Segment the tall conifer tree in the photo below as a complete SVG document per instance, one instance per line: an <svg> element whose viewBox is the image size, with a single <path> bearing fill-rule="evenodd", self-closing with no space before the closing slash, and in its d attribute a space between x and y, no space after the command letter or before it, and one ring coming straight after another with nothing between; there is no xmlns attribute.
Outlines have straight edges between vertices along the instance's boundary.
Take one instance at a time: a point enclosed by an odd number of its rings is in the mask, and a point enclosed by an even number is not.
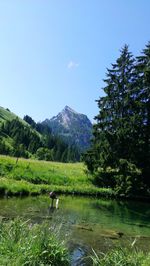
<svg viewBox="0 0 150 266"><path fill-rule="evenodd" d="M132 55L128 50L128 46L126 44L121 51L120 57L117 59L115 64L112 64L112 69L107 69L106 79L104 81L106 85L103 89L106 95L98 100L99 113L95 118L96 122L93 129L93 140L91 148L85 155L84 159L89 171L95 174L97 179L101 185L115 187L116 191L127 194L136 193L149 187L150 183L149 174L150 176L150 43L148 43L141 56L137 57L136 62Z"/></svg>
<svg viewBox="0 0 150 266"><path fill-rule="evenodd" d="M121 51L121 55L117 60L115 64L112 64L112 69L107 69L107 78L103 81L106 83L106 87L103 89L106 95L98 100L99 114L95 117L96 123L94 126L93 151L96 157L95 163L95 167L99 167L100 164L103 167L111 166L116 167L120 158L124 158L128 159L129 150L130 150L129 144L130 136L129 134L131 121L130 120L130 115L133 113L132 108L132 103L133 85L135 82L134 64L134 60L131 54L128 50L128 46L126 44Z"/></svg>
<svg viewBox="0 0 150 266"><path fill-rule="evenodd" d="M138 76L138 84L139 92L138 96L139 110L138 109L140 117L141 115L141 120L139 136L140 137L139 142L139 154L137 154L138 162L138 163L142 169L143 170L144 180L146 184L150 185L150 133L150 42L149 42L143 51L142 55L137 57L137 61L136 68Z"/></svg>

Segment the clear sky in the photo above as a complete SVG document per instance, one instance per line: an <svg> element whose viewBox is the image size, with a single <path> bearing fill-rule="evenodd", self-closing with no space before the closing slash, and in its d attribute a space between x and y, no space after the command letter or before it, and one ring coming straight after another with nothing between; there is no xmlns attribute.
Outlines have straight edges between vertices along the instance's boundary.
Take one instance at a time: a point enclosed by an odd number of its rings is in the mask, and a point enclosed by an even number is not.
<svg viewBox="0 0 150 266"><path fill-rule="evenodd" d="M150 39L150 0L17 0L0 0L0 106L8 108L19 116L22 117L27 114L31 116L35 121L42 121L46 118L50 118L63 109L66 104L78 112L86 114L92 121L94 116L98 114L98 110L96 100L103 94L102 89L106 71L119 55L119 51L124 44L128 44L131 52L138 56Z"/></svg>

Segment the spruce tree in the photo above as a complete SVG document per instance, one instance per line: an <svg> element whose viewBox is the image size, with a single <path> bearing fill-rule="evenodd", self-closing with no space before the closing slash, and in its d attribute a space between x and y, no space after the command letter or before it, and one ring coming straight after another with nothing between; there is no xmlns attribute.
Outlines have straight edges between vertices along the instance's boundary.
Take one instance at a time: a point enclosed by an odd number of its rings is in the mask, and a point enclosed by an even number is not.
<svg viewBox="0 0 150 266"><path fill-rule="evenodd" d="M142 169L143 171L144 182L148 185L150 185L150 176L149 178L150 172L150 41L146 46L142 53L142 55L137 57L136 72L137 70L138 80L138 87L139 91L138 98L139 107L138 112L141 117L141 121L139 133L139 140L138 144L139 148L139 153L137 157L138 161L138 163Z"/></svg>
<svg viewBox="0 0 150 266"><path fill-rule="evenodd" d="M98 185L115 187L119 193L125 192L125 194L129 194L135 185L136 182L141 184L140 176L140 172L136 167L136 157L138 150L136 140L139 133L137 125L137 109L138 104L137 101L137 96L139 92L137 77L137 73L135 70L135 61L132 55L129 51L126 44L121 51L120 57L117 59L115 64L112 64L112 69L107 69L106 79L104 81L106 85L103 89L106 95L98 100L97 101L99 109L99 114L95 117L96 123L93 130L93 143L91 148L84 157L86 165L91 172L94 173L99 184Z"/></svg>
<svg viewBox="0 0 150 266"><path fill-rule="evenodd" d="M111 166L116 167L120 158L128 159L129 155L131 136L130 132L131 128L132 121L131 117L133 114L132 98L133 93L133 89L136 77L134 71L134 60L132 54L128 51L128 47L126 44L121 51L121 55L117 60L115 64L112 64L112 69L107 69L107 78L103 81L107 84L104 88L105 96L100 98L98 101L99 113L95 118L96 119L96 123L94 127L94 137L93 142L94 146L94 150L98 150L99 162L97 166L100 164L103 167Z"/></svg>
<svg viewBox="0 0 150 266"><path fill-rule="evenodd" d="M89 171L95 175L95 180L99 181L99 185L114 187L118 193L129 194L141 192L144 188L146 192L150 184L150 180L149 176L150 172L150 43L148 43L141 56L137 57L135 62L132 55L128 50L128 46L126 44L121 51L120 57L117 59L115 64L112 64L112 69L107 69L107 76L104 81L106 85L103 89L106 95L98 100L99 113L95 118L96 122L93 128L93 139L91 149L84 155L84 159Z"/></svg>

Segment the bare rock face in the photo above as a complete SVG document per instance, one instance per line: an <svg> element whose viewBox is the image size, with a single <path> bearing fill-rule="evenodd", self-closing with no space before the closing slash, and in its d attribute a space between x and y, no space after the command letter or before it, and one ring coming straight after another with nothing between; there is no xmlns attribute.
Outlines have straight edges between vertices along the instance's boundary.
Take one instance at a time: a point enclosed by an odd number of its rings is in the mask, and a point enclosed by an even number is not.
<svg viewBox="0 0 150 266"><path fill-rule="evenodd" d="M65 106L65 107L58 115L46 120L41 123L46 124L51 128L54 135L58 135L62 137L65 141L71 145L77 145L77 146L81 151L85 151L88 147L89 148L92 135L92 124L91 122L86 115L78 113L68 106Z"/></svg>

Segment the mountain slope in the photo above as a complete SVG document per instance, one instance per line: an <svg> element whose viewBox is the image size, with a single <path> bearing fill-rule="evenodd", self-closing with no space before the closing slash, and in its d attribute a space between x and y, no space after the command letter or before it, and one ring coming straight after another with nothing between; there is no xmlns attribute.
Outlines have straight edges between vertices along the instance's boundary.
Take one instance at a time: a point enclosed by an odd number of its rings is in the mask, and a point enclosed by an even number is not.
<svg viewBox="0 0 150 266"><path fill-rule="evenodd" d="M26 115L23 120L12 113L7 109L0 107L0 154L10 155L12 156L30 158L28 157L36 158L42 160L69 162L80 161L80 153L76 147L71 147L66 143L59 137L53 135L49 127L40 123L36 123L32 118Z"/></svg>
<svg viewBox="0 0 150 266"><path fill-rule="evenodd" d="M87 149L90 145L90 140L92 136L92 124L86 115L78 113L68 106L64 106L66 107L56 116L50 119L47 119L41 123L48 125L51 128L53 133L62 137L68 143L77 145L80 150L83 151Z"/></svg>
<svg viewBox="0 0 150 266"><path fill-rule="evenodd" d="M10 120L8 121L10 121L16 118L17 116L8 109L6 109L0 106L0 123L6 121Z"/></svg>
<svg viewBox="0 0 150 266"><path fill-rule="evenodd" d="M5 108L0 106L0 125L4 122L9 121L13 121L11 120L17 119L25 126L29 127L29 124L23 119L22 119L12 112L7 108L5 110Z"/></svg>
<svg viewBox="0 0 150 266"><path fill-rule="evenodd" d="M13 155L14 156L20 156L27 157L31 155L32 154L31 147L31 141L32 143L32 149L38 147L38 145L35 145L35 142L41 143L41 138L42 136L35 130L25 121L17 116L17 115L13 113L8 109L6 109L2 107L0 107L0 153L5 154ZM29 150L29 146L30 144L30 148Z"/></svg>

